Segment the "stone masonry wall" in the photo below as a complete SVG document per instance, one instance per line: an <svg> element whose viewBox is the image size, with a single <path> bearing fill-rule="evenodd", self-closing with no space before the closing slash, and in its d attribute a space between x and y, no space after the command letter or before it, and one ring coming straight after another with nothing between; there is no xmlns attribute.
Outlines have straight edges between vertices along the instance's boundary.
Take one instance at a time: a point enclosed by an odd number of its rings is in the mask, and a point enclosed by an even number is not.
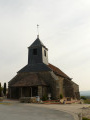
<svg viewBox="0 0 90 120"><path fill-rule="evenodd" d="M63 87L63 82L64 78L59 76L58 75L59 81L59 85L60 89L59 90L59 97L61 93L62 94L64 98L65 96L65 95Z"/></svg>
<svg viewBox="0 0 90 120"><path fill-rule="evenodd" d="M50 72L39 72L38 75L39 78L44 80L46 82L48 90L47 88L47 94L50 93L51 93L51 94L52 99L57 99L57 95L56 86L56 81L52 76Z"/></svg>
<svg viewBox="0 0 90 120"><path fill-rule="evenodd" d="M67 79L64 79L63 85L65 93L65 97L70 97L74 99L80 99L79 94L79 89L78 85L74 83L74 82Z"/></svg>
<svg viewBox="0 0 90 120"><path fill-rule="evenodd" d="M38 95L41 99L42 97L42 86L38 86Z"/></svg>
<svg viewBox="0 0 90 120"><path fill-rule="evenodd" d="M77 99L80 99L79 86L75 83L72 81L73 86L74 90L75 96Z"/></svg>
<svg viewBox="0 0 90 120"><path fill-rule="evenodd" d="M67 79L64 79L63 85L65 93L65 97L70 97L74 99L75 97L73 85L71 81Z"/></svg>
<svg viewBox="0 0 90 120"><path fill-rule="evenodd" d="M39 86L38 89L38 95L41 97L45 96L43 95L48 95L48 93L52 93L51 94L52 99L58 99L60 96L61 93L63 96L64 97L70 97L79 99L80 97L79 90L79 86L72 81L67 79L65 79L62 77L56 75L52 72L39 72L37 73L33 73L38 75L38 79L39 77L41 81L42 80L48 85L46 86ZM22 73L21 75L20 73L18 77L18 75L13 79L15 80L11 80L9 83L9 86L20 80L24 77L24 78L28 76L26 75L34 74L32 73ZM13 88L12 91L13 93ZM14 97L13 95L12 97Z"/></svg>

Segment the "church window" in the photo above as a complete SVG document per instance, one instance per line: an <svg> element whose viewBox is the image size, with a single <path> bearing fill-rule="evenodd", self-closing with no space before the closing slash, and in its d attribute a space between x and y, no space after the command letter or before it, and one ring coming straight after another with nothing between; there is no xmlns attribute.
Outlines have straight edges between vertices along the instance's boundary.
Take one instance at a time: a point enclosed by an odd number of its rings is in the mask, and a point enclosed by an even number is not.
<svg viewBox="0 0 90 120"><path fill-rule="evenodd" d="M37 55L37 49L33 49L33 55Z"/></svg>
<svg viewBox="0 0 90 120"><path fill-rule="evenodd" d="M46 56L46 51L44 49L44 56Z"/></svg>

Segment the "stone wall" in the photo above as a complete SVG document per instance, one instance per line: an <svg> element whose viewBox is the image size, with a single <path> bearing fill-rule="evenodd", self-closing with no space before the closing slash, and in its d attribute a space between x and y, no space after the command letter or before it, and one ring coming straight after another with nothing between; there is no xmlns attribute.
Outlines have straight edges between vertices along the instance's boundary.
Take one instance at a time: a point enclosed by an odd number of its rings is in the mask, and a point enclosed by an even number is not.
<svg viewBox="0 0 90 120"><path fill-rule="evenodd" d="M71 81L67 79L64 79L63 83L63 87L65 92L65 97L70 97L74 99L75 95L74 94L74 89Z"/></svg>
<svg viewBox="0 0 90 120"><path fill-rule="evenodd" d="M44 86L42 86L42 98L44 96L48 96L48 87Z"/></svg>
<svg viewBox="0 0 90 120"><path fill-rule="evenodd" d="M40 80L43 80L46 84L46 86L38 86L38 94L41 98L45 95L46 96L49 94L47 93L51 93L52 100L53 99L58 99L60 96L61 93L63 96L64 97L70 97L75 99L75 98L79 99L80 97L79 90L79 86L75 83L72 81L68 79L66 79L57 75L56 75L52 72L41 72L35 73L34 71L34 75L35 74L37 74L38 78L40 78ZM24 77L24 78L31 74L33 74L33 73L23 73L21 74L20 72L20 74L16 76L13 80L9 82L9 86L13 85L14 83L20 80ZM12 92L11 90L12 94L12 98L16 97L21 95L21 94L20 90L16 90L16 88L12 88ZM24 98L24 92L22 88L22 95ZM28 92L27 93L26 97L27 96L28 98L28 94L30 96ZM13 93L14 93L16 94L13 95ZM26 91L28 91L27 89ZM19 91L19 95L18 93Z"/></svg>
<svg viewBox="0 0 90 120"><path fill-rule="evenodd" d="M80 99L79 86L80 85L78 85L72 81L73 86L75 95L75 98Z"/></svg>
<svg viewBox="0 0 90 120"><path fill-rule="evenodd" d="M38 95L41 99L42 97L43 94L42 93L42 86L38 86Z"/></svg>
<svg viewBox="0 0 90 120"><path fill-rule="evenodd" d="M57 94L56 87L56 81L52 76L50 72L39 72L38 75L39 78L44 80L47 85L47 89L48 87L47 92L46 94L51 93L51 95L52 99L56 99L57 97L55 96L57 96L56 92Z"/></svg>
<svg viewBox="0 0 90 120"><path fill-rule="evenodd" d="M59 95L62 94L64 98L65 96L65 95L63 87L63 82L64 78L59 76L58 75L59 79L59 84L60 88L59 91Z"/></svg>
<svg viewBox="0 0 90 120"><path fill-rule="evenodd" d="M69 79L64 79L63 84L64 89L65 93L65 97L70 97L74 99L80 99L79 88L79 86L72 81L68 80Z"/></svg>

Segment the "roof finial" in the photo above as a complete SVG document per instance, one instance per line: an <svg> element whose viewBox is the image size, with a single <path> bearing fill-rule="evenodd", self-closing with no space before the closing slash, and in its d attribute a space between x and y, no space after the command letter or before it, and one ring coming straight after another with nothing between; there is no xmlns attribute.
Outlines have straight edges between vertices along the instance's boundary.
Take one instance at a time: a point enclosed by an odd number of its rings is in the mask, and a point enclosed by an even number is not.
<svg viewBox="0 0 90 120"><path fill-rule="evenodd" d="M39 37L39 25L37 23L37 34L38 32L37 37L38 39Z"/></svg>

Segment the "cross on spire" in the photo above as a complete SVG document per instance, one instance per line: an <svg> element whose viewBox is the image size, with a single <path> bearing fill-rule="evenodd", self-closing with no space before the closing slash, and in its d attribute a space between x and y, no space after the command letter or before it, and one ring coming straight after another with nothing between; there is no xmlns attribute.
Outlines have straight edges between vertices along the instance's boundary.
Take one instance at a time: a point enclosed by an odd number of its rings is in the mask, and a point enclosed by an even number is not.
<svg viewBox="0 0 90 120"><path fill-rule="evenodd" d="M37 38L39 38L39 25L37 23Z"/></svg>

